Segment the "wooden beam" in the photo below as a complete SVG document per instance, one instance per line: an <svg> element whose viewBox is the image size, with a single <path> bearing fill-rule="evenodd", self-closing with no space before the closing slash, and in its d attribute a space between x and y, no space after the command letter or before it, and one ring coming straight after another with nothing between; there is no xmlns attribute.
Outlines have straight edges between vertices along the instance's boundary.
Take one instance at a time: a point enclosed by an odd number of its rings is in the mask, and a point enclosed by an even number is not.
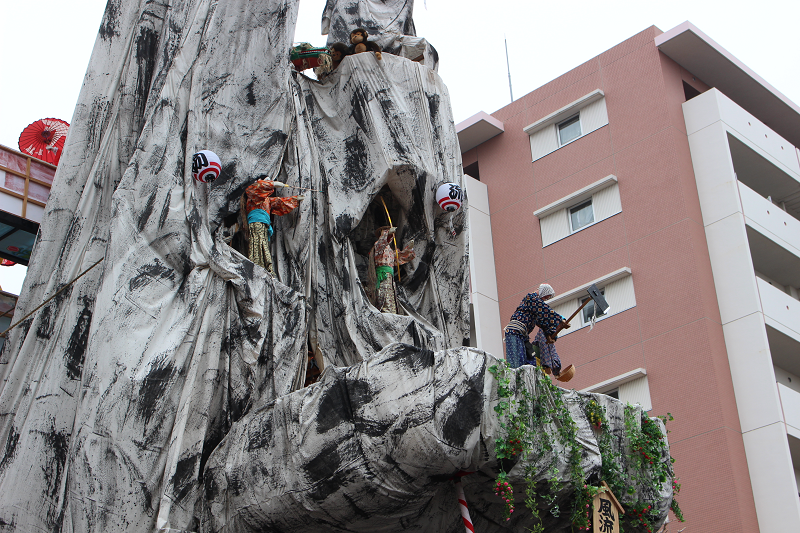
<svg viewBox="0 0 800 533"><path fill-rule="evenodd" d="M27 176L22 173L1 165L0 166L0 170L13 175L23 178L29 177L32 182L44 186L48 188L52 188L52 183L47 182L42 180L40 180L31 176Z"/></svg>
<svg viewBox="0 0 800 533"><path fill-rule="evenodd" d="M24 200L24 195L3 187L0 187L0 194L4 194L20 199ZM46 203L32 198L28 198L28 202L35 205L42 207L46 207Z"/></svg>
<svg viewBox="0 0 800 533"><path fill-rule="evenodd" d="M23 218L27 218L26 216L28 199L28 195L30 179L31 162L31 158L29 156L26 161L26 172L24 190L23 204L21 213Z"/></svg>
<svg viewBox="0 0 800 533"><path fill-rule="evenodd" d="M0 194L4 194L20 199L24 199L23 195L14 191L0 187ZM29 203L43 207L45 207L46 203L35 199L29 198L28 201Z"/></svg>
<svg viewBox="0 0 800 533"><path fill-rule="evenodd" d="M0 170L13 175L23 178L29 177L32 182L39 184L46 187L50 188L52 187L52 183L36 178L32 176L26 176L25 174L4 166L0 165Z"/></svg>

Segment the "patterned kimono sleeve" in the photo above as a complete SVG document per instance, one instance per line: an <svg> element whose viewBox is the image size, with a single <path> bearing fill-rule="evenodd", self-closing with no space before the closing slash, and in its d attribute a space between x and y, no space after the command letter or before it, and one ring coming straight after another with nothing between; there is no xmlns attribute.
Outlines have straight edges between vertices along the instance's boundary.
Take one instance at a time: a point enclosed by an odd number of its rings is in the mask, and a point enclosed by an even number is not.
<svg viewBox="0 0 800 533"><path fill-rule="evenodd" d="M409 249L408 246L399 252L399 264L402 265L408 263L414 259L415 259L415 252L413 248Z"/></svg>
<svg viewBox="0 0 800 533"><path fill-rule="evenodd" d="M541 327L537 332L534 340L534 344L538 345L540 349L540 358L543 366L550 368L557 376L560 373L561 367L560 359L556 351L555 344L547 344L545 336Z"/></svg>
<svg viewBox="0 0 800 533"><path fill-rule="evenodd" d="M246 209L248 212L254 209L262 209L269 213L269 207L267 206L269 197L274 191L274 182L267 180L257 180L256 182L247 187L245 193L247 198Z"/></svg>
<svg viewBox="0 0 800 533"><path fill-rule="evenodd" d="M537 332L537 333L534 339L533 344L537 345L540 349L540 353L544 351L548 345L547 345L545 336L541 327Z"/></svg>
<svg viewBox="0 0 800 533"><path fill-rule="evenodd" d="M535 299L536 311L534 320L537 326L539 326L546 334L551 336L555 334L559 324L565 319L562 316L556 313L543 301L537 295Z"/></svg>
<svg viewBox="0 0 800 533"><path fill-rule="evenodd" d="M269 212L277 216L282 216L288 214L299 206L299 201L296 196L290 197L283 197L267 198L270 206Z"/></svg>

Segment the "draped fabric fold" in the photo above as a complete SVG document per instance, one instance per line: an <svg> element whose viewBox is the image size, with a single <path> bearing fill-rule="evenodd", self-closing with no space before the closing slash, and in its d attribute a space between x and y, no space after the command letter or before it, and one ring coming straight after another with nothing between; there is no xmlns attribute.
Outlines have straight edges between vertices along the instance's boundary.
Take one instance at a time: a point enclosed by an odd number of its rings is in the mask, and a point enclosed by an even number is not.
<svg viewBox="0 0 800 533"><path fill-rule="evenodd" d="M199 531L203 494L202 479L208 459L237 419L291 392L303 382L309 344L327 367L361 364L391 342L408 342L433 351L460 345L469 332L465 209L454 216L441 211L432 199L438 183L461 182L461 162L446 90L438 76L425 66L391 55L378 64L372 54L351 57L321 83L293 72L288 61L297 10L297 0L171 0L160 3L108 1L17 309L22 316L102 257L103 262L9 334L0 358L0 524L13 524L18 531ZM313 189L295 211L273 221L276 280L224 242L225 218L239 210L241 194L257 177ZM402 268L398 297L406 316L379 314L362 290L366 237L375 219L372 203L381 193L397 211L398 241L415 239L418 259ZM216 152L224 162L220 177L211 186L191 180L191 155L204 148ZM457 236L449 235L449 219L453 219Z"/></svg>

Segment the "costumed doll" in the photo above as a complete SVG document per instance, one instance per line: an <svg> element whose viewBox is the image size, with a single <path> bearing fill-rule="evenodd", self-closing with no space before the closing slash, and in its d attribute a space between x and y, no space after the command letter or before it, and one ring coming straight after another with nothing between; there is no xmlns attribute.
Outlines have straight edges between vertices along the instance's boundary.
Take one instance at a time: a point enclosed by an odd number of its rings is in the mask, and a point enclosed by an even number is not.
<svg viewBox="0 0 800 533"><path fill-rule="evenodd" d="M350 51L348 46L344 43L338 42L332 44L329 49L332 61L332 66L331 70L335 70L347 55L350 55Z"/></svg>
<svg viewBox="0 0 800 533"><path fill-rule="evenodd" d="M274 192L276 181L258 180L245 190L247 219L249 234L248 258L268 270L273 277L275 276L269 244L274 232L271 222L271 216L280 216L288 214L298 207L304 196L278 197L270 197Z"/></svg>
<svg viewBox="0 0 800 533"><path fill-rule="evenodd" d="M540 326L530 348L538 353L532 354L528 353L526 363L533 365L541 364L547 374L552 373L561 381L569 381L573 376L575 371L573 365L566 367L562 373L561 362L555 347L555 343L548 343L544 332ZM546 301L551 299L555 296L554 289L548 284L541 284L538 290L538 294L542 301Z"/></svg>
<svg viewBox="0 0 800 533"><path fill-rule="evenodd" d="M559 325L564 321L564 317L554 312L544 301L536 291L526 295L512 316L510 321L504 330L507 362L513 368L517 368L526 362L526 348L525 343L533 329L537 326L544 332L547 344L554 344ZM563 327L569 327L568 323Z"/></svg>
<svg viewBox="0 0 800 533"><path fill-rule="evenodd" d="M400 266L409 262L415 258L415 253L413 249L413 240L406 244L403 250L396 253L389 244L390 240L396 231L395 227L384 226L377 229L375 234L379 237L369 255L369 276L370 288L374 287L375 291L372 295L372 304L382 312L397 314L398 308L396 297L396 289L394 283L394 265Z"/></svg>
<svg viewBox="0 0 800 533"><path fill-rule="evenodd" d="M357 28L351 32L350 37L351 46L350 51L351 54L355 54L370 51L375 52L376 58L381 61L382 57L382 52L381 48L377 43L368 40L368 35L365 29L361 28Z"/></svg>

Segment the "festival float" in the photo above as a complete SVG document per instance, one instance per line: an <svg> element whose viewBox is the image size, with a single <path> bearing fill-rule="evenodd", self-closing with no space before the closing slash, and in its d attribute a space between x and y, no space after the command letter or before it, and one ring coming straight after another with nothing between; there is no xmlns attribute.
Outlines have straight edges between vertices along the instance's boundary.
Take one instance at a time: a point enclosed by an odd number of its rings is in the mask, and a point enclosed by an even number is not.
<svg viewBox="0 0 800 533"><path fill-rule="evenodd" d="M411 1L329 0L322 18L332 61L316 80L302 74L290 60L298 2L289 0L152 2L108 2L15 315L0 361L0 531L271 531L571 531L603 525L592 510L606 512L627 531L654 531L663 524L673 500L673 478L663 422L606 396L562 390L536 366L508 369L501 357L463 346L469 337L468 202L447 89L435 70L439 55L414 32Z"/></svg>

